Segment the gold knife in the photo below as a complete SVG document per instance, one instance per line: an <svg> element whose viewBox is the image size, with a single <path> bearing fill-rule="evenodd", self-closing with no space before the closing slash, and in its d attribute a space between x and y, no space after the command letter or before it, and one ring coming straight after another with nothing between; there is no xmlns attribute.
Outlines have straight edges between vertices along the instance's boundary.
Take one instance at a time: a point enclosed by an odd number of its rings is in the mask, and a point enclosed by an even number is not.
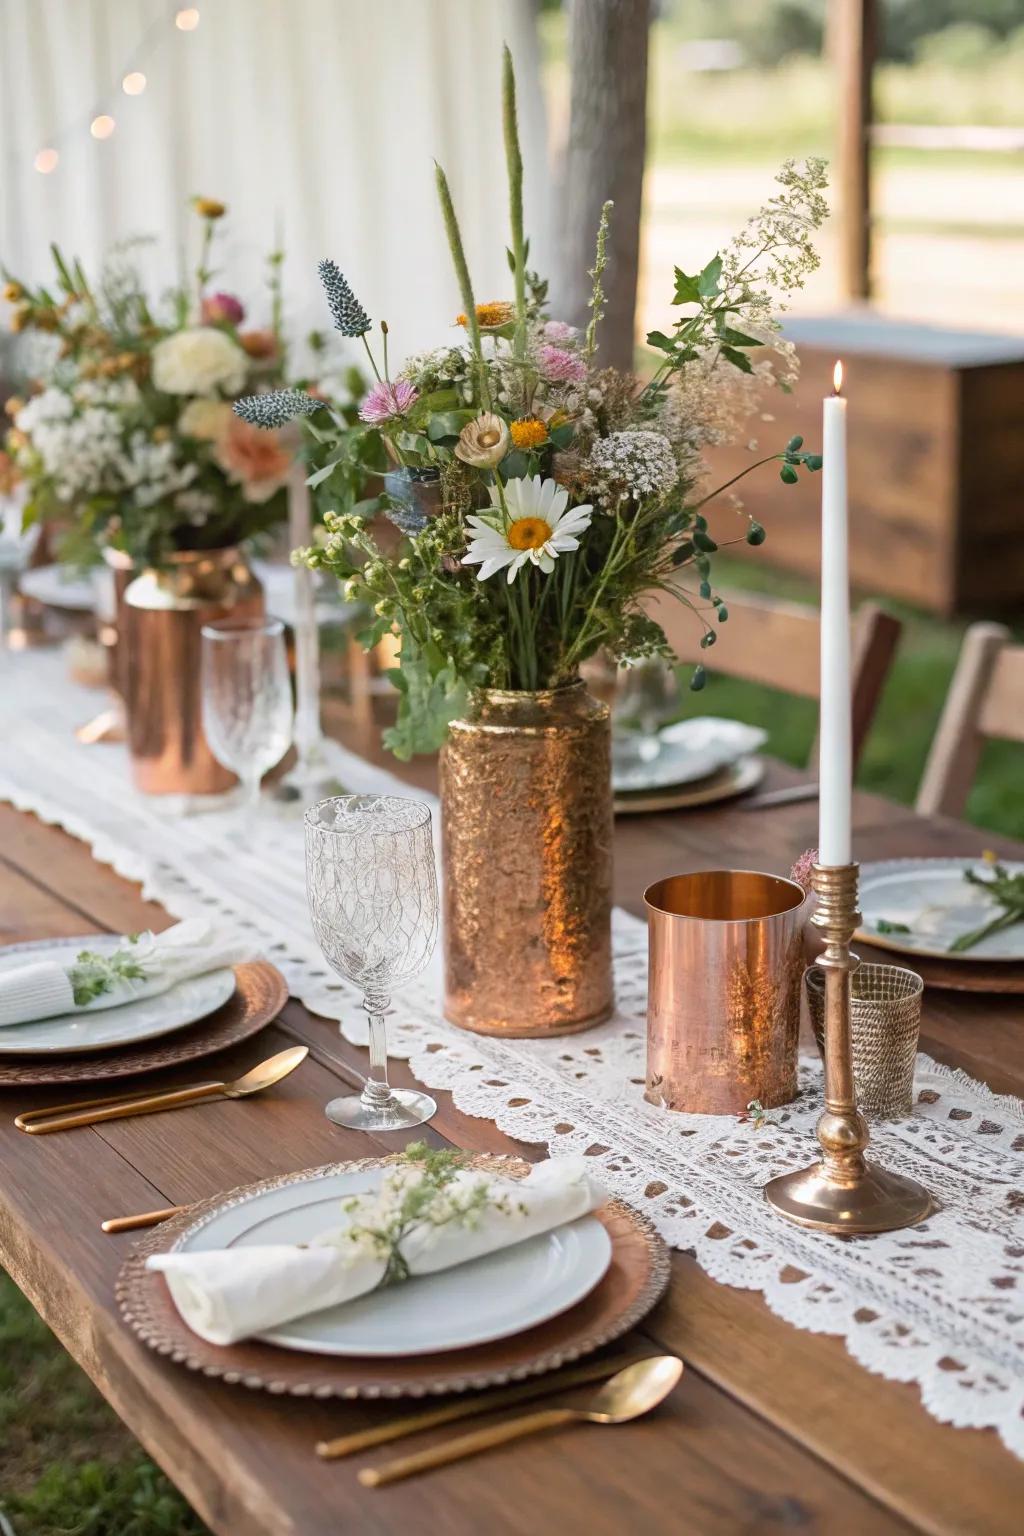
<svg viewBox="0 0 1024 1536"><path fill-rule="evenodd" d="M581 1385L606 1379L628 1366L646 1358L648 1353L630 1352L591 1361L585 1364L494 1391L465 1397L456 1402L374 1426L316 1444L316 1454L323 1459L337 1459L441 1425L550 1395Z"/></svg>

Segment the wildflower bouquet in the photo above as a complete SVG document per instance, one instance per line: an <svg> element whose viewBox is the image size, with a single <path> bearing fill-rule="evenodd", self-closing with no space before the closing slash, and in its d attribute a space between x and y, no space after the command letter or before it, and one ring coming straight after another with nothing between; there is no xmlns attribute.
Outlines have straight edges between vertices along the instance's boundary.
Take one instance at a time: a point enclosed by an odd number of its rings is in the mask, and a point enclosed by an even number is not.
<svg viewBox="0 0 1024 1536"><path fill-rule="evenodd" d="M362 343L376 379L353 425L325 411L308 424L320 447L311 479L325 508L323 541L295 557L340 576L349 597L366 599L376 615L367 643L394 629L401 636L399 717L387 743L401 757L438 748L473 688L546 689L566 684L599 649L623 662L672 653L643 600L660 589L690 606L709 647L729 615L711 583L711 557L723 542L762 543L765 530L740 512L712 531L703 449L736 436L765 385L790 381L794 358L779 336L772 295L799 287L818 262L810 240L826 214L824 162L784 165L776 194L733 243L694 276L676 268L674 300L681 314L669 333L653 332L646 338L660 361L647 381L600 364L599 349L611 204L605 204L597 234L589 324L582 332L547 314L547 285L528 266L513 70L505 50L503 108L510 199L512 299L477 304L445 173L437 167L438 192L462 302L459 340L390 369L388 326L381 321L379 351L370 346L372 322L334 262L321 262L320 274L337 331ZM322 403L294 391L275 391L238 402L235 409L249 422L276 430L293 415L320 412ZM758 463L776 460L787 484L822 462L796 439ZM406 535L398 548L380 532L382 512ZM383 475L383 491L367 497L368 478Z"/></svg>
<svg viewBox="0 0 1024 1536"><path fill-rule="evenodd" d="M227 547L280 520L286 509L282 488L293 456L277 435L262 435L232 412L230 401L262 381L279 382L284 366L280 293L280 252L268 257L272 323L268 329L243 329L245 309L231 293L210 291L212 249L224 206L209 199L194 199L202 224L201 254L193 285L176 288L157 306L147 297L130 244L116 252L93 285L78 261L68 263L54 246L55 284L32 288L5 274L14 330L39 334L39 377L30 398L9 400L6 445L14 470L29 487L27 516L71 522L64 553L84 559L105 543L127 552L139 565L158 565L176 550Z"/></svg>

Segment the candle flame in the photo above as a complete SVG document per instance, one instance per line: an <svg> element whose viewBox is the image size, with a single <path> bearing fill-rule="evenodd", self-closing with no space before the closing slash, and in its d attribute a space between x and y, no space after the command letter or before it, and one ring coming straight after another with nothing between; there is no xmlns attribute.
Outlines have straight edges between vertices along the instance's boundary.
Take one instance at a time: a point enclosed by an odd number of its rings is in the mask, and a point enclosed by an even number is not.
<svg viewBox="0 0 1024 1536"><path fill-rule="evenodd" d="M842 362L837 360L835 364L833 376L833 394L838 395L842 394L843 371L843 366Z"/></svg>

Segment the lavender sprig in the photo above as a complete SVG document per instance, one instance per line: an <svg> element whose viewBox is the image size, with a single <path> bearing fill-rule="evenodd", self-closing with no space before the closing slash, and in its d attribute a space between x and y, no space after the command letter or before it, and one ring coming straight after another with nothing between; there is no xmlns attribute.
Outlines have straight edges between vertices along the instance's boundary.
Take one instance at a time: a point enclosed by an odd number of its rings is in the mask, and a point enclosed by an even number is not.
<svg viewBox="0 0 1024 1536"><path fill-rule="evenodd" d="M280 389L243 397L233 403L234 413L250 424L263 429L277 429L299 415L311 415L322 408L325 402L297 389Z"/></svg>
<svg viewBox="0 0 1024 1536"><path fill-rule="evenodd" d="M319 273L334 321L335 328L344 335L351 338L364 336L371 327L371 320L355 296L350 286L335 262L329 259L323 259L318 266Z"/></svg>

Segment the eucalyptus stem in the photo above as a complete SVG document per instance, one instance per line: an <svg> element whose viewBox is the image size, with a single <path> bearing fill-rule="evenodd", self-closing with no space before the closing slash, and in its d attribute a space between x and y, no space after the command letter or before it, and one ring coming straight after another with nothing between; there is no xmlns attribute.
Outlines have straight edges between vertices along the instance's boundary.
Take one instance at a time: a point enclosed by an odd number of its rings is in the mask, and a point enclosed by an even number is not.
<svg viewBox="0 0 1024 1536"><path fill-rule="evenodd" d="M486 410L490 410L491 405L480 331L472 285L458 222L445 172L435 161L436 184L448 241L479 376L481 400Z"/></svg>
<svg viewBox="0 0 1024 1536"><path fill-rule="evenodd" d="M525 359L526 347L526 258L523 210L523 165L518 131L515 76L511 51L506 44L503 53L503 127L509 189L510 221L515 292L516 323L514 341L514 355L519 362Z"/></svg>

